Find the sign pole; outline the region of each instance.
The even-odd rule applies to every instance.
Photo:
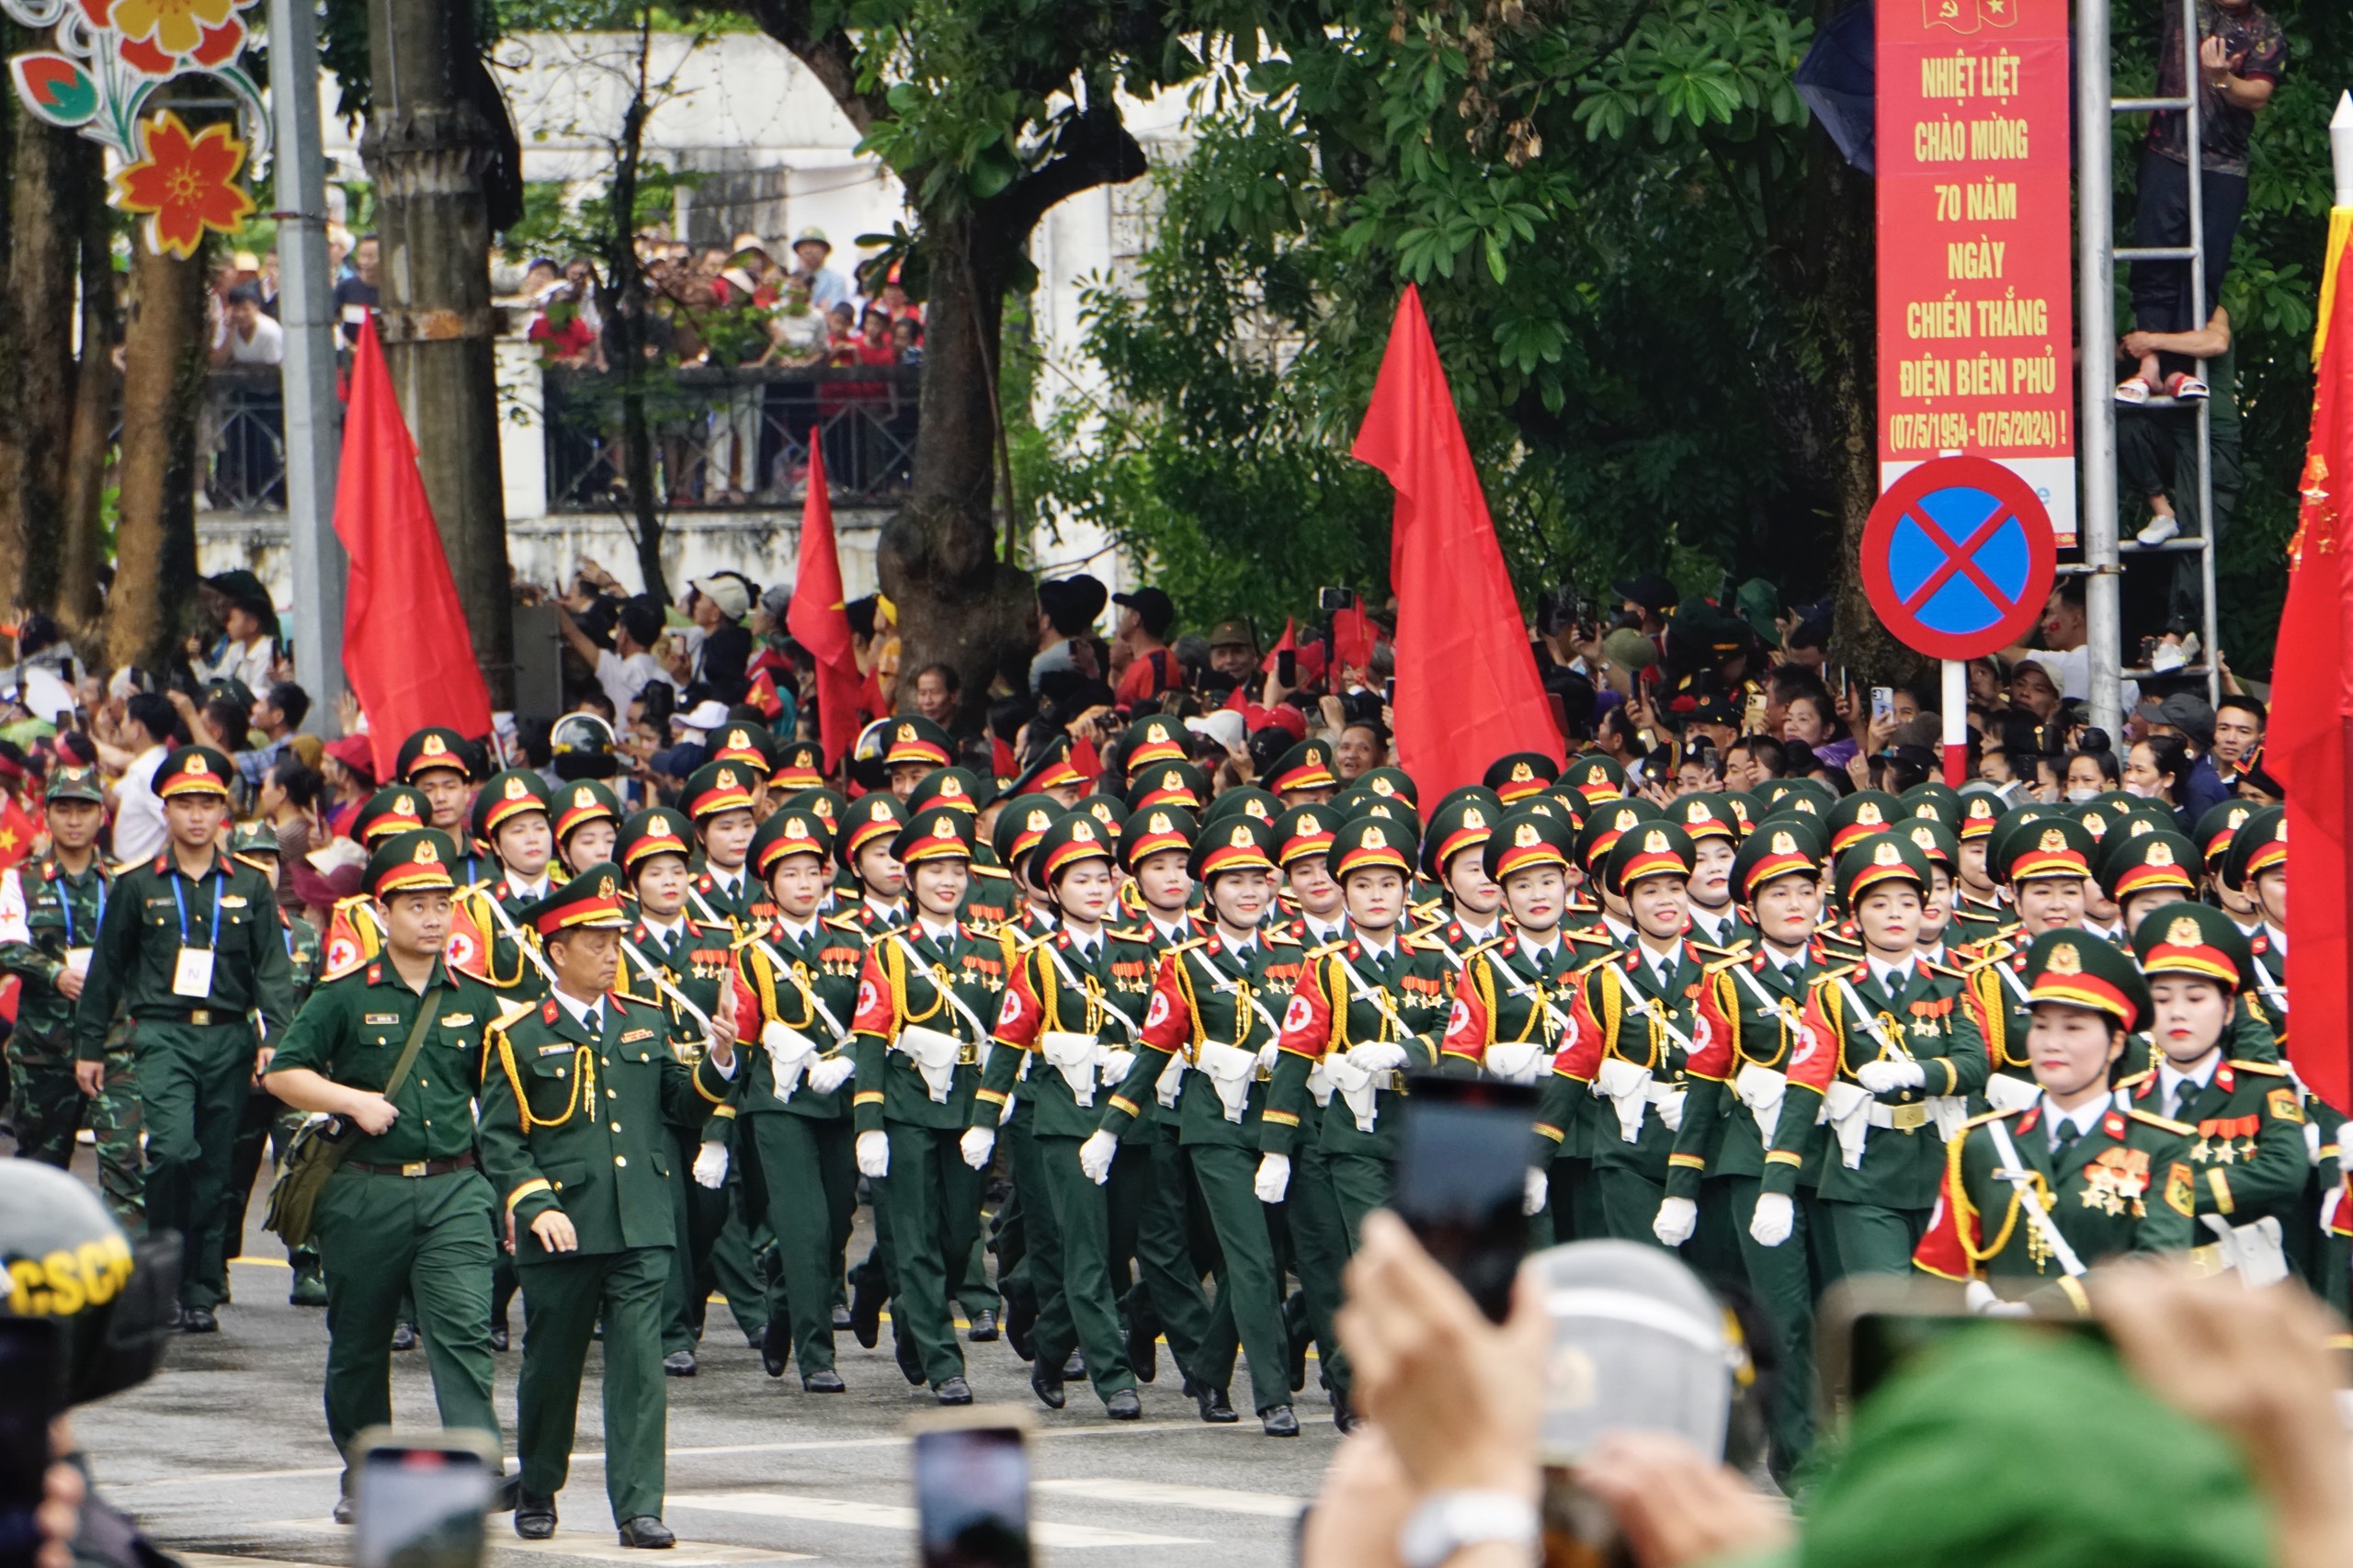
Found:
[[[1967,778],[1966,746],[1968,735],[1968,663],[1949,658],[1941,661],[1941,718],[1945,783],[1957,790]]]

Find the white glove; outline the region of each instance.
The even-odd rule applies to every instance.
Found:
[[[2333,1233],[2336,1217],[2344,1199],[2345,1187],[2342,1180],[2327,1189],[2323,1198],[2318,1222],[2320,1232],[2325,1235]]]
[[[2338,1158],[2341,1169],[2353,1167],[2353,1119],[2339,1124],[2336,1135],[2336,1144],[2339,1151]]]
[[[722,1187],[729,1165],[729,1152],[722,1143],[705,1140],[700,1144],[691,1168],[692,1176],[697,1185],[708,1189],[716,1189]]]
[[[1290,1161],[1288,1155],[1272,1153],[1263,1153],[1254,1182],[1255,1194],[1262,1203],[1279,1203],[1284,1200],[1290,1173]]]
[[[1107,1131],[1098,1129],[1081,1144],[1078,1153],[1082,1171],[1091,1182],[1098,1186],[1107,1184],[1118,1146],[1118,1138]]]
[[[1675,1249],[1688,1241],[1696,1228],[1696,1202],[1688,1199],[1669,1197],[1663,1199],[1652,1227],[1654,1237],[1665,1246]]]
[[[855,1062],[847,1051],[822,1057],[807,1069],[805,1082],[812,1090],[821,1093],[830,1093],[839,1088],[855,1074]]]
[[[1964,1289],[1964,1302],[1970,1312],[1978,1315],[1999,1317],[2027,1317],[2032,1315],[2032,1310],[2027,1303],[2004,1301],[1984,1280],[1972,1279]]]
[[[1134,1065],[1136,1059],[1134,1051],[1112,1048],[1108,1052],[1100,1072],[1101,1082],[1107,1085],[1117,1085],[1123,1083]]]
[[[1523,1201],[1523,1214],[1531,1217],[1540,1213],[1549,1199],[1549,1182],[1547,1173],[1541,1168],[1530,1167],[1526,1171]]]
[[[2322,1145],[2320,1130],[2316,1123],[2307,1120],[2303,1126],[2303,1134],[2307,1150],[2308,1163],[2316,1168],[2322,1162]]]
[[[1278,1040],[1270,1040],[1256,1051],[1256,1066],[1260,1071],[1271,1073],[1277,1062],[1279,1048]]]
[[[1925,1068],[1916,1061],[1881,1060],[1863,1064],[1855,1070],[1856,1078],[1860,1085],[1875,1096],[1894,1091],[1923,1086],[1926,1082]]]
[[[960,1140],[960,1153],[965,1164],[974,1170],[985,1170],[990,1163],[995,1139],[994,1127],[974,1127],[965,1130]]]
[[[880,1131],[858,1132],[855,1143],[855,1159],[859,1174],[870,1179],[887,1178],[890,1164],[890,1151],[887,1135]]]
[[[1408,1059],[1405,1047],[1394,1041],[1373,1041],[1352,1047],[1347,1053],[1347,1059],[1353,1064],[1369,1072],[1383,1072],[1403,1067]]]
[[[1794,1208],[1791,1197],[1786,1194],[1764,1193],[1757,1198],[1749,1228],[1750,1235],[1759,1244],[1769,1247],[1780,1246],[1790,1239],[1794,1228]]]

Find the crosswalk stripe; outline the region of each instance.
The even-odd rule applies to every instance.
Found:
[[[917,1528],[917,1512],[912,1507],[842,1499],[758,1492],[668,1495],[665,1502],[669,1509],[704,1510],[836,1525],[911,1531]],[[1030,1537],[1037,1545],[1060,1549],[1203,1544],[1195,1539],[1053,1521],[1031,1520]]]
[[[1128,1506],[1161,1506],[1288,1519],[1296,1517],[1310,1500],[1296,1496],[1182,1483],[1142,1482],[1113,1477],[1042,1479],[1032,1482],[1034,1490],[1043,1494],[1106,1501]]]

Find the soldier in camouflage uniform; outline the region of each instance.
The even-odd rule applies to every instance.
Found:
[[[112,878],[96,845],[105,821],[104,788],[92,769],[60,767],[52,772],[44,793],[45,818],[51,849],[0,875],[0,972],[18,976],[21,985],[16,1026],[7,1041],[8,1086],[18,1154],[66,1169],[85,1109],[74,1073],[71,1026]]]

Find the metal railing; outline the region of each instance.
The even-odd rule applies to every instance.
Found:
[[[652,374],[644,382],[657,503],[666,509],[773,506],[797,503],[804,494],[812,431],[818,433],[830,494],[840,499],[882,500],[905,492],[912,473],[917,434],[919,366],[846,368],[686,368]],[[542,371],[550,511],[605,511],[626,501],[629,472],[622,440],[622,379],[610,373],[551,368]]]
[[[199,425],[197,488],[201,505],[212,511],[253,512],[283,510],[286,503],[285,476],[284,403],[278,370],[273,366],[247,364],[208,370]]]

